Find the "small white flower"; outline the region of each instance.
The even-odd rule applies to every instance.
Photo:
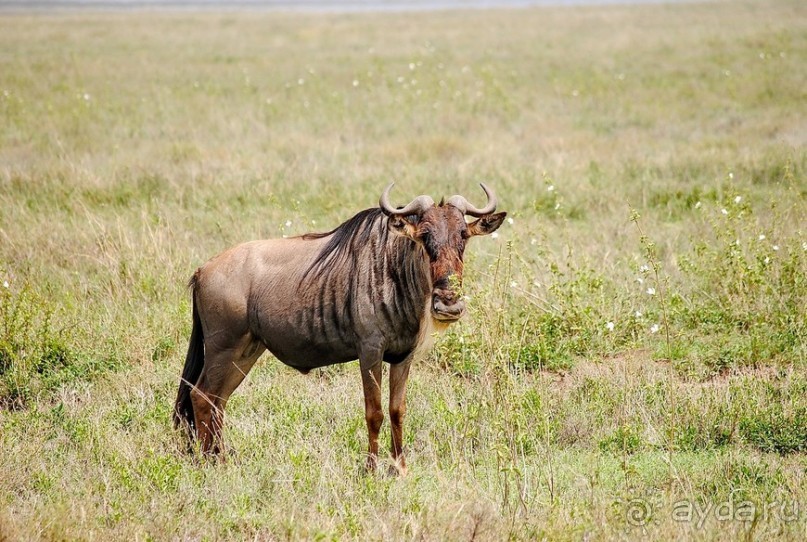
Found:
[[[554,206],[554,210],[559,210],[560,208],[560,203],[556,203],[555,208]]]
[[[802,246],[803,250],[807,251],[807,242],[803,242]]]
[[[538,239],[532,238],[530,241],[530,245],[536,245],[538,241],[536,240]]]
[[[642,273],[646,273],[650,271],[650,267],[648,265],[644,265],[644,264],[640,266],[639,271]]]
[[[606,327],[608,330],[609,331],[613,331],[615,326],[614,322],[610,321],[606,323]]]
[[[85,101],[89,101],[91,98],[90,94],[86,93],[83,94],[83,98]]]
[[[742,200],[742,197],[738,195],[734,198],[734,202],[735,204],[739,204]]]
[[[766,265],[770,263],[770,258],[766,256],[764,260],[764,262]]]
[[[518,285],[519,284],[515,281],[511,281],[510,286],[512,288],[516,288]]]
[[[733,173],[731,172],[729,172],[728,175],[729,179],[733,179],[734,177]]]
[[[724,208],[720,210],[723,215],[728,215],[728,211]]]
[[[653,324],[650,329],[650,331],[653,335],[654,334],[658,332],[660,328],[658,324]]]
[[[513,223],[514,225],[514,219],[512,218],[508,218],[507,220],[508,224],[512,225]]]
[[[642,317],[642,312],[640,311],[636,311],[635,314],[635,318],[637,318],[637,319]]]
[[[644,280],[642,277],[636,277],[635,281],[639,284],[643,284]]]
[[[292,226],[292,222],[291,220],[287,220],[285,223],[285,227],[290,227]]]
[[[760,241],[765,239],[767,237],[764,234],[760,234],[758,238]]]
[[[497,239],[499,236],[498,232],[494,232],[491,234],[491,238],[493,239]]]
[[[694,207],[697,209],[699,209],[702,205],[701,201],[698,201],[696,202]]]
[[[359,81],[354,79],[352,82],[352,85],[355,87],[359,86]]]
[[[3,287],[7,289],[8,287],[9,289],[9,283],[7,280],[3,282]]]
[[[655,288],[651,287],[648,287],[646,291],[647,294],[652,296],[656,294],[656,292]]]
[[[773,245],[772,248],[774,251],[778,251],[780,247],[777,245]]]
[[[550,185],[547,187],[547,191],[550,192],[554,191],[555,189],[554,185]]]
[[[305,81],[304,78],[299,78],[297,82],[299,86],[300,85],[304,85]]]

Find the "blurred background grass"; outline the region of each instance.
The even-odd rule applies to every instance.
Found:
[[[674,522],[670,513],[676,500],[803,503],[807,422],[805,363],[807,100],[807,16],[798,1],[758,2],[391,14],[180,13],[4,15],[0,18],[0,280],[0,392],[0,537],[15,539],[151,538],[436,539],[722,538],[731,537],[803,539],[806,522],[768,515],[755,521]],[[203,464],[183,454],[180,436],[169,430],[169,414],[190,326],[186,279],[207,258],[239,241],[329,229],[359,210],[376,204],[379,193],[393,179],[401,202],[418,194],[482,196],[479,180],[495,188],[511,219],[495,238],[478,239],[467,251],[469,316],[438,341],[434,353],[413,371],[406,434],[412,473],[404,480],[363,476],[360,469],[366,439],[357,370],[350,364],[303,377],[268,358],[259,364],[230,403],[227,436],[236,456],[226,464]],[[637,498],[651,511],[641,526],[625,514]]]

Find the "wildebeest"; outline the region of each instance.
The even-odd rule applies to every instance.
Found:
[[[482,184],[488,200],[483,208],[474,207],[458,194],[436,205],[431,197],[422,194],[400,209],[388,202],[392,183],[382,192],[378,208],[365,209],[327,233],[314,233],[292,238],[255,241],[237,245],[204,263],[191,278],[193,327],[174,411],[174,424],[186,426],[192,439],[195,433],[203,453],[219,453],[224,410],[228,399],[266,349],[284,363],[306,374],[312,369],[358,359],[362,377],[369,442],[367,468],[376,469],[379,431],[383,418],[380,387],[383,361],[389,363],[391,441],[392,457],[399,471],[406,472],[402,448],[402,426],[406,408],[406,383],[412,359],[434,332],[461,318],[466,304],[460,295],[466,241],[473,236],[493,233],[502,223],[507,213],[494,213],[497,203],[494,192]],[[477,219],[467,224],[465,214]]]

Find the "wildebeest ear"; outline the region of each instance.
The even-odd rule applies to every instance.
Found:
[[[411,217],[391,216],[389,219],[389,229],[395,233],[408,237],[414,240],[417,240],[417,226],[411,221]]]
[[[486,215],[467,225],[467,236],[470,237],[480,235],[486,235],[492,233],[500,227],[506,216],[506,211],[494,214]]]

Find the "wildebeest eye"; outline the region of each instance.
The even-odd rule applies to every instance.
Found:
[[[405,228],[406,222],[402,219],[397,217],[391,220],[390,221],[390,226],[396,230],[402,230]]]

